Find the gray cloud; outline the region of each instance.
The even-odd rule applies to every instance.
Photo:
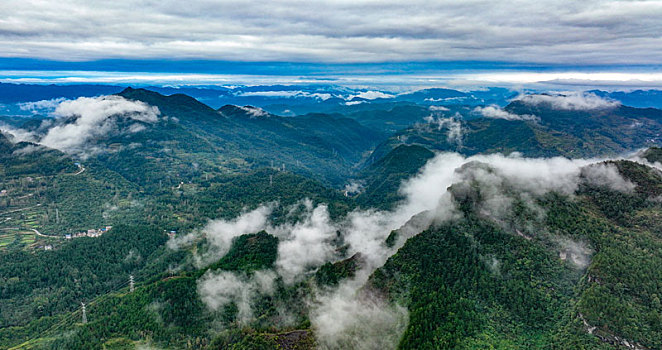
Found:
[[[462,60],[516,61],[575,64],[660,64],[662,55],[661,21],[662,5],[659,1],[542,1],[538,2],[436,1],[413,0],[406,3],[391,0],[364,2],[334,1],[305,2],[296,0],[240,2],[236,1],[198,1],[182,7],[179,2],[169,0],[144,4],[137,10],[134,2],[120,1],[109,3],[97,1],[81,2],[69,0],[53,2],[7,0],[0,4],[0,11],[5,15],[0,22],[0,51],[6,57],[33,57],[68,60],[83,60],[105,58],[162,58],[267,61],[273,60],[292,61],[369,62],[394,61]]]

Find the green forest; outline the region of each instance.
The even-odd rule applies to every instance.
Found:
[[[536,121],[469,117],[458,121],[465,132],[459,143],[448,138],[449,124],[421,124],[420,116],[430,111],[413,103],[341,113],[285,117],[234,105],[214,109],[184,94],[162,95],[149,90],[128,88],[117,96],[159,107],[160,119],[133,133],[118,133],[90,141],[97,152],[83,156],[0,135],[0,349],[349,349],[661,349],[662,341],[662,149],[648,146],[651,135],[617,131],[634,119],[653,128],[660,123],[662,112],[624,106],[601,112],[556,111],[549,106],[528,106],[516,101],[504,107],[511,114],[540,116]],[[125,115],[114,122],[119,130],[130,123]],[[42,131],[26,122],[24,130]],[[622,152],[642,148],[626,158]]]

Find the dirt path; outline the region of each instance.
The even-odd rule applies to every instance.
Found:
[[[39,231],[35,229],[30,229],[37,234],[37,235],[42,237],[53,238],[61,238],[60,236],[48,235],[40,233]]]

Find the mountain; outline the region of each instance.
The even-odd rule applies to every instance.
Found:
[[[662,347],[662,236],[662,180],[660,147],[640,148],[659,142],[661,111],[628,107],[605,99],[600,108],[582,108],[596,98],[584,96],[583,105],[555,105],[560,95],[540,95],[541,104],[519,97],[504,107],[469,104],[499,96],[509,91],[459,92],[432,89],[414,97],[468,94],[467,104],[431,105],[397,100],[366,91],[347,112],[279,116],[255,105],[224,105],[217,109],[185,94],[164,95],[151,90],[127,88],[116,95],[64,102],[58,116],[1,117],[4,132],[0,132],[0,348],[33,349],[373,349],[532,349],[656,349]],[[295,91],[285,86],[245,88],[245,92]],[[637,151],[626,159],[596,160],[598,156]],[[497,153],[521,152],[510,158]]]
[[[481,184],[458,184],[450,191],[462,210],[463,217],[429,229],[412,238],[371,277],[370,285],[391,298],[407,305],[411,312],[410,322],[398,347],[406,349],[415,349],[437,346],[445,348],[478,348],[490,344],[509,349],[541,348],[552,344],[559,348],[582,348],[601,349],[624,348],[654,349],[662,344],[658,295],[661,255],[650,250],[660,246],[658,215],[661,205],[650,197],[662,193],[662,172],[631,162],[622,161],[613,163],[625,177],[638,185],[634,193],[628,194],[589,185],[580,189],[577,199],[553,194],[534,200],[545,215],[541,219],[525,218],[531,214],[513,212],[502,218],[491,217],[479,209],[487,194]],[[585,255],[591,255],[589,264],[583,269]],[[614,208],[621,214],[614,218]],[[641,175],[649,179],[642,183]]]
[[[0,83],[0,103],[6,104],[24,102],[32,102],[62,98],[72,99],[83,96],[93,96],[113,94],[121,91],[124,87],[109,85],[98,85],[88,84],[80,85],[76,84],[68,85],[61,85],[21,84]]]
[[[643,153],[643,157],[647,160],[652,163],[662,163],[662,148],[656,147],[652,147],[648,149]]]
[[[383,157],[363,170],[357,177],[357,181],[363,182],[363,189],[357,197],[357,201],[362,205],[367,207],[384,208],[390,208],[394,203],[403,198],[398,192],[401,182],[415,175],[425,164],[430,159],[434,156],[434,153],[424,147],[413,145],[400,145]]]
[[[662,194],[662,172],[628,160],[585,165],[576,192],[550,191],[541,195],[503,177],[502,182],[492,181],[504,175],[487,163],[469,162],[454,171],[465,178],[449,187],[450,199],[461,213],[449,219],[431,223],[421,232],[405,240],[357,293],[369,302],[353,305],[370,313],[355,316],[372,327],[384,327],[369,317],[385,317],[384,324],[390,321],[392,305],[402,305],[410,312],[397,348],[479,348],[490,345],[514,350],[554,345],[563,348],[613,349],[615,345],[653,349],[662,344],[660,307],[657,294],[662,275],[658,216],[662,209],[656,198]],[[209,249],[209,242],[199,241],[190,250],[169,250],[164,246],[166,235],[151,227],[120,225],[99,239],[80,239],[53,251],[42,261],[21,251],[6,255],[0,272],[4,276],[20,276],[2,291],[15,297],[2,304],[7,318],[21,321],[0,330],[3,347],[17,345],[29,338],[21,347],[79,348],[83,347],[130,348],[149,344],[168,347],[195,346],[202,348],[265,349],[290,348],[311,349],[326,343],[327,330],[310,324],[316,306],[302,301],[333,290],[365,268],[368,258],[356,253],[318,267],[293,284],[276,277],[269,292],[263,292],[251,280],[280,265],[284,238],[261,231],[235,236],[225,255],[202,267],[187,261],[189,255]],[[423,160],[431,155],[418,146],[402,146],[379,165],[386,170],[418,153]],[[595,182],[595,175],[609,168],[633,184],[628,190],[612,188],[610,183]],[[312,187],[291,197],[321,194],[321,202],[340,203],[351,199]],[[78,273],[97,276],[77,288],[75,277],[49,281],[47,270],[66,276]],[[337,339],[346,347],[358,347],[362,337],[375,341],[361,326],[356,334]],[[227,291],[231,302],[220,309],[210,309],[208,303],[214,291]],[[88,324],[79,323],[82,313],[74,307],[72,290],[85,296]],[[236,187],[250,191],[254,187],[289,194],[287,187],[275,188],[256,177],[257,182]],[[507,211],[489,211],[496,194],[512,200]],[[242,289],[212,289],[211,295],[199,295],[209,281]],[[46,301],[48,285],[58,285],[60,305]],[[399,241],[415,218],[398,230],[392,232],[385,243]],[[13,314],[15,305],[34,304],[34,313]],[[134,292],[122,278],[131,272],[137,281]],[[213,322],[225,322],[229,327],[209,335]],[[374,298],[389,300],[389,304],[370,309]],[[102,270],[94,262],[93,255],[104,257]],[[402,168],[413,169],[418,159]],[[16,294],[34,287],[32,294]],[[284,220],[298,214],[283,213]],[[334,243],[342,251],[342,238]],[[172,264],[181,264],[179,269],[171,270]],[[347,319],[333,319],[341,325]],[[250,304],[250,318],[245,308]]]
[[[653,108],[662,109],[662,91],[650,89],[652,90],[615,91],[610,92],[598,90],[589,91],[599,96],[610,98],[621,102],[625,105],[640,108]]]
[[[189,165],[193,163],[199,164],[199,172],[209,171],[210,167],[219,166],[230,170],[251,167],[272,166],[283,167],[298,173],[319,175],[331,182],[341,181],[362,158],[365,153],[378,142],[380,135],[349,119],[323,115],[313,115],[291,118],[272,115],[260,109],[248,107],[225,106],[217,111],[185,95],[165,96],[142,89],[127,89],[119,95],[131,100],[137,100],[159,108],[162,114],[169,117],[163,127],[150,129],[136,136],[152,144],[168,141],[176,141],[176,146],[171,148],[176,156],[184,153]],[[118,163],[127,157],[123,153],[113,155]],[[141,142],[141,139],[130,139],[125,142]],[[216,157],[224,160],[220,162],[211,160]],[[158,149],[148,149],[147,152],[158,152]]]
[[[116,173],[95,162],[78,163],[62,152],[27,142],[11,143],[5,135],[0,133],[0,189],[4,191],[0,197],[0,208],[2,219],[0,224],[6,244],[14,244],[15,239],[31,236],[36,232],[60,236],[94,228],[101,228],[120,217],[127,219],[133,218],[130,199],[140,199],[138,187]]]
[[[468,155],[499,152],[506,154],[513,152],[518,152],[526,156],[540,157],[545,156],[590,157],[613,156],[660,143],[660,130],[662,126],[662,111],[655,109],[644,109],[621,106],[615,108],[588,110],[561,110],[544,105],[533,106],[519,101],[513,101],[503,110],[516,116],[536,116],[530,120],[512,120],[481,117],[472,119],[459,119],[446,117],[434,119],[429,123],[414,126],[398,132],[378,147],[373,153],[370,159],[378,159],[400,144],[413,144],[443,151],[455,151]]]

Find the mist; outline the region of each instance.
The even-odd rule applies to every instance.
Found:
[[[476,205],[477,213],[499,225],[508,233],[531,239],[536,237],[532,228],[544,219],[546,212],[536,204],[536,199],[552,191],[573,198],[582,183],[625,192],[633,191],[635,185],[621,176],[615,166],[598,159],[525,158],[516,153],[506,156],[496,154],[465,157],[456,153],[438,153],[416,175],[402,183],[399,190],[404,199],[391,210],[357,209],[338,219],[332,221],[325,203],[316,204],[306,199],[285,210],[290,212],[285,223],[275,224],[269,216],[278,203],[266,204],[230,220],[213,220],[202,229],[170,243],[175,247],[200,238],[206,238],[211,248],[197,260],[204,266],[227,253],[235,237],[263,230],[279,238],[278,255],[274,268],[249,275],[223,271],[206,273],[199,281],[199,292],[206,305],[214,311],[231,302],[236,303],[241,322],[250,322],[254,317],[251,303],[257,294],[271,295],[273,281],[280,280],[286,285],[306,280],[324,263],[339,261],[360,253],[362,264],[354,276],[343,281],[335,288],[314,289],[313,297],[307,302],[310,320],[321,347],[330,349],[351,346],[358,348],[374,348],[368,344],[379,344],[386,348],[395,347],[406,326],[408,317],[406,308],[372,294],[364,288],[371,274],[402,247],[407,239],[434,225],[461,218],[463,214],[456,206],[459,198],[471,183],[481,190],[481,200]],[[587,244],[559,236],[552,236],[558,255],[581,269],[588,267],[592,250]],[[525,204],[534,214],[534,222],[514,223],[506,220],[515,201]],[[394,245],[386,246],[385,241],[394,229],[399,233]],[[498,260],[486,258],[490,266],[498,273]],[[346,251],[339,253],[338,241],[345,245]]]
[[[140,101],[131,101],[119,96],[102,96],[93,98],[83,97],[73,100],[58,99],[27,104],[21,107],[31,110],[55,109],[49,114],[53,119],[45,119],[37,130],[26,130],[4,126],[0,126],[2,130],[14,136],[17,141],[27,141],[36,143],[84,158],[106,151],[105,147],[95,141],[113,136],[140,132],[146,129],[146,125],[156,123],[160,114],[159,109]]]

